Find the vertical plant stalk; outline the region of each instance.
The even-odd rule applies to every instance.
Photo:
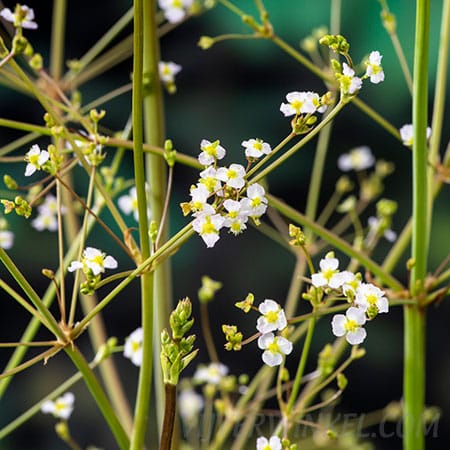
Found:
[[[403,414],[404,426],[403,449],[408,450],[423,450],[425,446],[423,419],[425,396],[425,310],[420,307],[419,300],[424,288],[427,266],[429,239],[429,223],[427,217],[428,210],[427,147],[426,129],[428,124],[427,108],[428,94],[428,56],[430,0],[416,0],[416,22],[414,64],[413,105],[413,126],[414,130],[413,151],[413,205],[412,256],[414,263],[411,273],[410,290],[416,300],[415,304],[404,306],[404,377],[403,382],[404,396],[404,410]]]
[[[177,389],[176,385],[169,383],[165,383],[164,387],[165,389],[165,410],[160,443],[159,450],[170,450],[172,446],[172,440],[175,421],[176,413],[176,397]]]
[[[163,147],[165,131],[163,107],[163,95],[158,70],[158,65],[160,58],[158,32],[156,20],[156,0],[144,0],[144,49],[143,72],[146,79],[146,90],[144,100],[144,128],[145,142],[151,145]],[[159,354],[161,347],[160,337],[162,329],[168,324],[172,301],[170,269],[169,260],[157,266],[154,272],[154,313],[155,321],[154,332],[154,354]],[[145,163],[147,171],[147,181],[150,192],[150,202],[153,220],[160,226],[164,213],[164,207],[167,185],[167,165],[164,159],[157,155],[146,154]],[[158,429],[161,429],[164,413],[164,405],[165,391],[159,357],[154,359],[154,380]],[[163,224],[163,228],[158,233],[158,242],[165,242],[167,238],[167,224]]]
[[[134,32],[133,41],[134,47],[133,70],[132,114],[134,146],[133,150],[134,170],[138,207],[139,223],[139,232],[141,255],[143,260],[150,257],[150,241],[148,231],[146,188],[146,183],[144,165],[143,138],[143,55],[144,51],[143,46],[144,13],[150,11],[144,11],[144,0],[134,0]],[[143,332],[143,339],[142,348],[143,356],[139,374],[138,388],[134,416],[134,426],[129,450],[143,450],[147,425],[151,392],[153,357],[153,272],[146,272],[141,275],[141,320]]]

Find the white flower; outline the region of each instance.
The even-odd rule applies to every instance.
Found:
[[[134,219],[137,221],[139,220],[139,214],[138,207],[137,194],[136,187],[134,186],[130,188],[129,193],[118,198],[118,205],[121,210],[127,215],[133,214]],[[150,220],[151,214],[150,206],[147,209],[147,216]],[[146,184],[146,193],[148,198],[149,192],[149,188]]]
[[[52,194],[48,194],[45,198],[42,204],[37,207],[38,215],[31,223],[34,228],[39,231],[47,230],[52,231],[56,231],[58,228],[57,213],[58,215],[58,207],[57,198]],[[66,210],[64,206],[61,206],[61,213],[64,214]]]
[[[221,159],[226,155],[226,151],[220,144],[219,139],[211,143],[211,142],[205,139],[201,141],[200,147],[202,151],[199,156],[198,159],[201,164],[205,166],[208,166],[212,164],[217,160]]]
[[[58,225],[57,216],[53,214],[43,212],[39,214],[36,218],[34,218],[31,222],[32,227],[39,231],[49,230],[50,231],[55,231],[58,229]]]
[[[277,436],[271,436],[269,440],[267,438],[263,437],[258,437],[258,438],[256,442],[256,450],[282,450],[282,446],[280,438]]]
[[[230,229],[230,232],[235,235],[239,234],[246,229],[246,224],[248,220],[248,216],[247,212],[243,207],[243,202],[230,199],[224,201],[223,205],[226,211],[224,226]]]
[[[262,315],[258,318],[256,327],[259,332],[263,334],[268,333],[272,331],[279,330],[283,330],[287,326],[287,322],[284,311],[278,303],[270,299],[266,299],[265,301],[260,304],[258,308]]]
[[[6,250],[12,248],[14,241],[14,235],[11,231],[5,230],[0,230],[0,247]]]
[[[92,247],[87,247],[83,252],[81,261],[73,261],[68,268],[68,272],[72,272],[76,270],[81,269],[86,273],[92,272],[95,277],[106,270],[104,269],[113,269],[117,268],[118,264],[116,260],[111,256],[107,255],[100,250]]]
[[[272,367],[277,366],[281,364],[283,360],[283,355],[287,355],[291,353],[293,349],[293,346],[291,342],[285,338],[281,336],[276,336],[271,332],[260,335],[258,339],[258,347],[263,350],[265,350],[262,355],[264,363]]]
[[[413,143],[413,125],[411,124],[406,124],[401,127],[399,131],[404,145],[410,147],[412,147]],[[431,131],[432,131],[430,127],[427,127],[426,131],[426,135],[427,139],[429,139],[431,135]]]
[[[170,23],[175,23],[179,22],[185,18],[187,9],[193,4],[193,0],[158,0],[158,4],[163,11],[166,18]]]
[[[192,389],[188,388],[182,390],[178,398],[178,407],[180,415],[183,420],[188,423],[197,422],[198,416],[204,405],[203,397]]]
[[[193,228],[202,238],[208,248],[213,247],[220,237],[219,234],[219,230],[224,226],[225,218],[218,214],[206,214],[202,212],[196,217],[192,223]]]
[[[37,29],[38,26],[36,22],[33,21],[35,17],[33,9],[25,5],[17,5],[14,14],[9,8],[5,8],[0,11],[0,16],[6,20],[13,23],[16,27],[20,26],[27,29]]]
[[[360,77],[355,76],[355,73],[344,61],[343,66],[343,72],[338,78],[340,82],[340,87],[343,94],[348,94],[352,95],[356,93],[360,89],[362,85],[362,81]]]
[[[349,152],[341,155],[338,160],[338,165],[339,169],[345,172],[352,170],[358,171],[367,169],[373,166],[375,162],[375,159],[369,147],[367,146],[360,146],[350,150]]]
[[[317,93],[311,92],[301,92],[296,91],[286,94],[286,100],[290,103],[281,103],[280,110],[286,117],[289,116],[303,114],[312,114],[317,111],[323,113],[326,109],[326,105],[321,105],[320,97]]]
[[[343,282],[341,287],[344,295],[352,300],[353,300],[356,292],[356,290],[361,283],[360,277],[353,273],[349,271],[344,271],[339,273],[342,278]]]
[[[194,381],[199,384],[204,383],[214,385],[218,385],[224,376],[225,377],[227,375],[229,370],[228,367],[221,363],[214,362],[207,365],[199,365],[193,377]]]
[[[266,143],[259,139],[251,139],[243,141],[241,145],[245,148],[245,156],[248,158],[258,158],[265,154],[270,154],[272,150],[270,144]]]
[[[50,154],[45,150],[41,150],[37,144],[34,144],[26,154],[25,159],[28,163],[25,170],[25,176],[31,176],[36,170],[40,170],[45,163],[49,160]]]
[[[230,168],[221,167],[218,169],[216,175],[219,180],[226,183],[226,185],[235,189],[241,189],[245,184],[244,175],[245,177],[245,169],[242,165],[233,163],[228,167]]]
[[[168,62],[160,61],[158,64],[158,69],[160,80],[164,83],[174,83],[175,79],[175,75],[179,73],[181,71],[182,67],[179,65],[173,62]]]
[[[385,77],[383,69],[381,63],[382,55],[377,51],[372,51],[369,56],[369,60],[365,62],[367,66],[366,72],[366,76],[370,77],[370,81],[375,84],[377,84],[383,81]]]
[[[190,202],[191,210],[197,213],[198,212],[204,211],[205,207],[210,206],[207,201],[211,193],[210,192],[204,183],[199,183],[195,186],[192,186],[190,190],[191,201]]]
[[[373,216],[372,216],[368,218],[369,231],[368,236],[372,234],[381,234],[380,232],[383,228],[383,235],[386,240],[390,242],[394,242],[396,240],[397,236],[396,232],[391,229],[384,229],[383,220]]]
[[[361,283],[359,287],[356,290],[355,297],[355,301],[356,305],[366,312],[367,311],[370,315],[380,313],[387,313],[389,309],[389,304],[387,299],[384,295],[384,291],[383,291],[374,285],[370,283]]]
[[[50,400],[44,401],[41,406],[41,411],[44,413],[48,413],[52,414],[55,418],[67,420],[70,416],[74,408],[74,402],[75,398],[72,392],[66,392],[64,395],[58,398],[54,401]]]
[[[143,332],[142,328],[138,328],[132,332],[125,340],[124,349],[123,353],[124,357],[129,358],[133,364],[139,367],[142,363],[142,350]]]
[[[345,335],[347,342],[354,346],[363,342],[367,334],[365,330],[362,326],[366,321],[366,317],[364,312],[361,308],[351,307],[346,310],[346,315],[340,314],[335,315],[332,320],[332,331],[335,336],[340,337]]]
[[[214,193],[218,194],[222,192],[221,191],[222,186],[220,181],[217,176],[217,170],[212,166],[210,166],[201,172],[200,171],[200,176],[199,183],[203,184],[207,188],[210,193]]]
[[[328,254],[325,258],[321,260],[319,264],[321,271],[312,275],[312,284],[316,287],[320,287],[327,286],[333,289],[340,288],[345,281],[346,275],[343,275],[343,272],[339,272],[338,267],[340,262],[332,254]]]
[[[244,210],[247,210],[249,216],[254,218],[258,218],[264,214],[267,208],[268,199],[265,196],[265,190],[259,183],[254,183],[247,187],[246,196],[242,203]]]

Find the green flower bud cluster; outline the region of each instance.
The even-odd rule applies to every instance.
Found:
[[[171,331],[171,336],[165,328],[161,334],[161,361],[164,383],[168,384],[177,385],[181,371],[194,359],[198,352],[198,349],[193,350],[195,339],[195,335],[184,336],[191,328],[194,322],[191,318],[192,305],[188,297],[179,301],[175,310],[170,315],[169,320]]]

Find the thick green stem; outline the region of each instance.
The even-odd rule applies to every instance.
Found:
[[[146,80],[149,80],[148,90],[143,101],[144,111],[144,130],[146,143],[155,146],[162,147],[164,143],[164,132],[163,95],[159,79],[158,66],[160,58],[158,31],[156,20],[156,2],[152,0],[144,0],[144,73]],[[145,161],[147,172],[147,180],[150,190],[150,202],[153,220],[162,228],[160,241],[165,242],[167,238],[167,226],[162,223],[167,183],[167,164],[161,156],[146,153]],[[154,351],[157,356],[161,348],[160,337],[162,329],[167,325],[172,303],[169,260],[157,266],[154,272],[154,315],[155,319],[154,334]],[[164,386],[160,364],[160,358],[154,358],[154,379],[158,430],[162,425],[164,406]]]
[[[412,256],[414,263],[411,273],[410,288],[412,294],[416,300],[416,304],[404,307],[404,318],[405,322],[404,339],[404,432],[403,449],[408,450],[421,450],[425,448],[425,442],[423,430],[423,418],[425,395],[425,312],[419,305],[420,296],[424,293],[427,267],[429,239],[428,200],[427,160],[428,156],[426,130],[428,123],[427,109],[428,93],[428,56],[430,0],[417,0],[414,69],[413,104],[413,203]]]
[[[150,255],[150,241],[148,231],[146,184],[144,165],[143,138],[143,107],[142,103],[144,95],[143,86],[143,48],[144,13],[150,14],[150,10],[144,11],[144,0],[134,0],[134,45],[132,110],[134,145],[133,153],[134,161],[134,168],[139,218],[139,234],[142,259],[147,259]],[[153,358],[153,273],[148,272],[141,274],[141,319],[143,334],[142,352],[143,356],[139,374],[138,388],[134,416],[134,426],[130,446],[130,450],[140,450],[144,447],[145,434],[147,427],[151,391]]]
[[[130,447],[129,439],[119,420],[115,414],[113,409],[101,386],[89,365],[83,356],[76,347],[69,345],[64,348],[66,352],[81,373],[86,384],[91,394],[95,400],[107,422],[121,450],[128,450]]]

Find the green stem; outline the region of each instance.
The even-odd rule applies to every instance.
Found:
[[[148,231],[146,183],[144,167],[143,136],[143,107],[142,103],[144,96],[143,88],[144,18],[144,14],[152,14],[150,9],[144,10],[144,0],[134,0],[134,43],[132,109],[134,147],[133,151],[134,171],[138,206],[139,222],[139,232],[141,255],[144,260],[150,257],[150,243]],[[143,334],[142,352],[143,356],[139,374],[138,388],[134,416],[134,426],[129,450],[141,450],[144,445],[150,402],[152,378],[153,354],[153,273],[147,272],[141,275],[141,319]]]
[[[53,0],[53,7],[52,30],[50,57],[50,74],[55,80],[59,80],[61,78],[64,65],[64,50],[66,18],[67,0]]]
[[[144,124],[145,142],[154,146],[163,147],[165,133],[162,89],[159,77],[158,64],[160,60],[160,55],[158,33],[158,27],[156,21],[156,0],[144,0],[144,49],[143,72],[148,80],[152,80],[143,102],[144,112]],[[145,161],[147,172],[147,180],[150,190],[150,203],[153,220],[157,223],[160,230],[158,234],[157,242],[153,242],[155,249],[159,242],[166,242],[168,235],[168,229],[167,222],[163,224],[164,206],[167,190],[167,165],[164,159],[158,155],[146,154]],[[158,355],[161,350],[160,338],[162,329],[168,324],[172,301],[170,266],[168,260],[158,265],[154,272],[154,299],[153,312],[155,320],[153,341],[155,355]],[[154,381],[156,405],[157,428],[161,430],[164,413],[164,398],[167,393],[163,379],[160,358],[154,358]]]
[[[316,321],[316,316],[315,314],[309,319],[307,335],[306,335],[301,356],[296,374],[289,399],[286,409],[286,414],[289,421],[289,416],[294,406],[298,396],[303,375],[310,349]]]
[[[81,373],[86,384],[91,394],[95,400],[108,424],[121,450],[129,450],[130,446],[130,442],[128,437],[120,422],[115,414],[113,409],[100,384],[94,374],[91,368],[83,356],[75,346],[68,345],[64,348],[66,352]]]
[[[404,307],[404,388],[404,428],[403,449],[408,450],[422,450],[426,447],[423,430],[423,417],[425,398],[425,312],[419,307],[419,296],[424,293],[427,267],[429,240],[428,199],[427,160],[428,156],[426,132],[428,121],[427,111],[428,91],[428,56],[430,0],[416,0],[416,25],[414,63],[413,110],[413,213],[412,236],[412,256],[414,263],[411,273],[410,288],[412,294],[417,304]]]

